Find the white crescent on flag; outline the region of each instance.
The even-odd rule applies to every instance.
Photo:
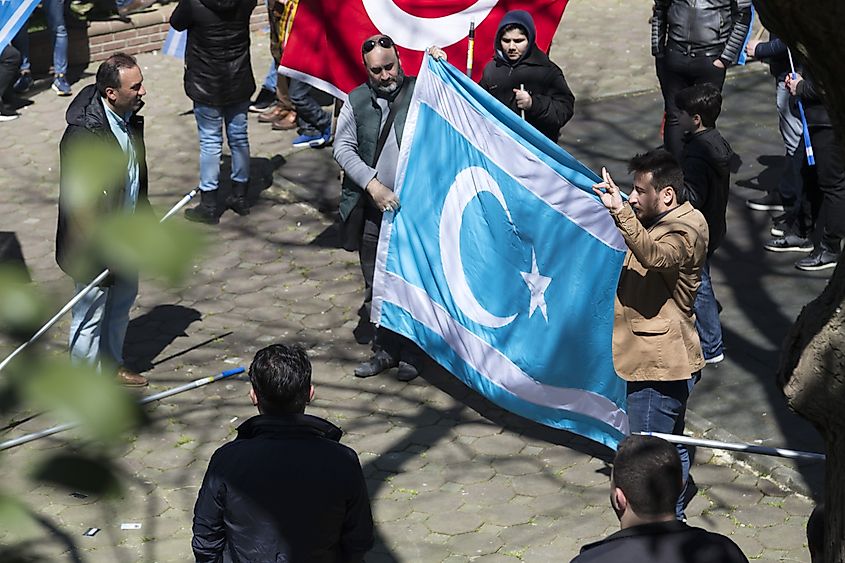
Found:
[[[433,45],[448,47],[465,38],[470,24],[483,21],[495,6],[498,0],[479,0],[464,10],[445,16],[428,18],[412,15],[397,6],[394,0],[362,0],[365,10],[380,33],[388,35],[399,45],[408,49],[422,51]]]

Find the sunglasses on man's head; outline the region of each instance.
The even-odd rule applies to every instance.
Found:
[[[376,44],[385,49],[389,49],[394,47],[394,43],[392,39],[388,36],[382,36],[375,39],[369,39],[364,42],[362,46],[362,54],[367,54],[375,48]]]

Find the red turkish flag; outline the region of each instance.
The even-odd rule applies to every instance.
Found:
[[[367,80],[361,56],[361,45],[366,38],[381,33],[395,40],[405,74],[417,75],[427,47],[436,45],[444,49],[451,64],[465,70],[467,65],[468,35],[471,21],[475,23],[475,37],[472,78],[479,81],[485,65],[493,58],[495,37],[499,21],[508,11],[520,9],[531,13],[536,26],[536,44],[547,52],[568,0],[299,0],[292,28],[286,44],[280,67],[281,73],[301,80],[343,99],[350,91]]]

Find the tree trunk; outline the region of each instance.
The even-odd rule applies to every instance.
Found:
[[[804,307],[784,342],[777,379],[791,409],[811,422],[824,437],[827,448],[825,489],[826,533],[825,563],[845,563],[845,428],[845,334],[842,327],[845,322],[845,264],[841,257],[828,285],[820,296]],[[794,55],[799,54],[822,93],[842,147],[845,137],[845,43],[841,35],[845,25],[845,3],[840,0],[754,0],[763,25],[789,45]]]

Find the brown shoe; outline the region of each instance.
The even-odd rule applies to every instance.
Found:
[[[147,378],[131,371],[123,367],[119,367],[117,374],[117,381],[121,384],[127,387],[145,387],[149,384]]]
[[[258,121],[262,123],[271,123],[280,117],[283,113],[287,113],[286,112],[278,101],[274,101],[268,108],[258,114]]]
[[[272,129],[277,131],[281,131],[292,130],[297,128],[297,119],[296,112],[290,111],[283,115],[276,120],[272,122]]]

